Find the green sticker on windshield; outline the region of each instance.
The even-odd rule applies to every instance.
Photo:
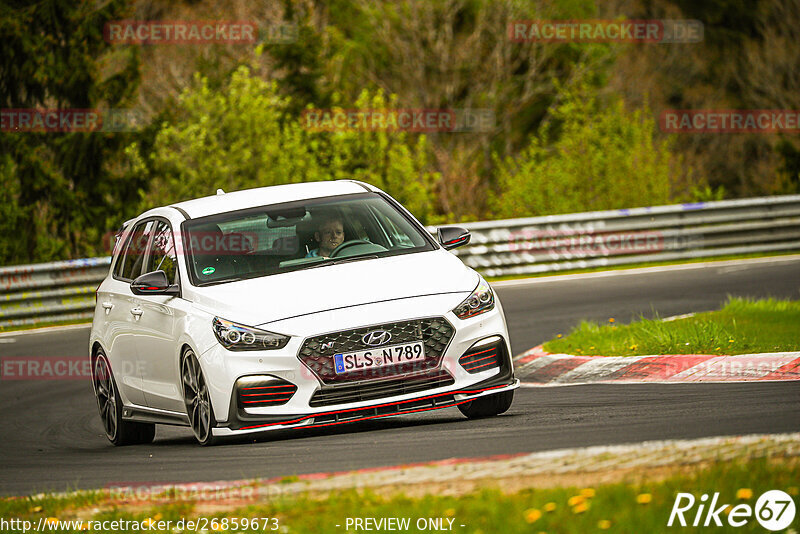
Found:
[[[207,267],[202,270],[202,274],[205,275],[210,275],[214,273],[215,272],[215,268],[213,267]]]

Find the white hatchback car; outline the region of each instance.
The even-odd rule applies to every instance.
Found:
[[[483,278],[446,250],[469,242],[470,234],[459,227],[438,228],[438,243],[408,211],[380,189],[354,180],[275,186],[217,195],[153,209],[126,223],[118,234],[109,274],[99,287],[89,347],[96,398],[107,437],[116,445],[151,442],[157,423],[190,426],[201,445],[211,444],[218,437],[299,427],[318,427],[457,406],[469,419],[505,413],[520,382],[514,377],[506,323],[499,300]]]

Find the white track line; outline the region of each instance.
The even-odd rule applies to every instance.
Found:
[[[93,323],[81,323],[83,324],[65,325],[45,327],[32,329],[11,331],[5,332],[0,332],[0,337],[15,337],[30,334],[42,334],[81,329],[90,329]]]
[[[594,359],[586,362],[552,380],[553,383],[572,383],[578,381],[590,382],[602,381],[610,375],[621,369],[628,367],[645,356],[631,356],[629,357],[607,357],[600,359]]]
[[[561,275],[545,276],[492,282],[491,285],[495,287],[502,287],[576,280],[643,274],[710,268],[737,266],[746,266],[768,263],[776,263],[800,261],[800,255],[789,255],[772,257],[734,260],[725,260],[661,266],[623,269]]]

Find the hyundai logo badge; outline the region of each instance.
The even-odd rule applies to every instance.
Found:
[[[370,346],[377,346],[382,345],[388,343],[391,339],[391,335],[388,331],[382,330],[375,330],[370,332],[369,332],[362,337],[362,341],[365,345]]]

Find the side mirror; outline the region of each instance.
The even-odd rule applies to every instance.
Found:
[[[471,236],[469,231],[460,227],[441,227],[437,229],[438,241],[447,250],[449,250],[469,243]]]
[[[179,295],[179,287],[176,285],[170,285],[166,274],[163,270],[159,270],[143,274],[135,279],[130,286],[132,292],[136,295],[170,295],[175,296]]]

